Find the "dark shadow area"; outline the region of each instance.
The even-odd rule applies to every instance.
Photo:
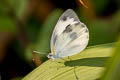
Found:
[[[67,61],[64,63],[66,67],[67,66],[73,67],[76,66],[85,66],[98,67],[103,67],[106,61],[109,57],[94,57],[92,58],[85,58],[76,60],[68,61]]]

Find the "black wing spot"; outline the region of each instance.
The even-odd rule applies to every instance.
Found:
[[[65,30],[63,31],[67,33],[72,31],[72,27],[69,23],[69,25],[67,25]]]
[[[80,20],[76,17],[74,17],[74,21],[78,21]]]
[[[74,32],[70,34],[70,38],[73,40],[74,40],[78,37],[76,32]]]
[[[87,28],[85,32],[86,32],[87,34],[88,30]]]
[[[62,20],[65,21],[67,20],[67,17],[65,16],[64,15]]]
[[[85,27],[85,25],[83,24],[80,25],[83,27]]]
[[[74,24],[76,25],[74,26],[77,26],[81,23],[79,22]]]

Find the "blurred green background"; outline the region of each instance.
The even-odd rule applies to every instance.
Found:
[[[0,3],[0,76],[2,80],[14,80],[18,78],[20,79],[30,72],[37,66],[44,62],[46,60],[47,60],[46,56],[49,51],[50,53],[50,40],[52,32],[59,17],[65,10],[70,8],[74,10],[77,14],[80,19],[80,21],[86,24],[89,29],[90,35],[90,40],[88,46],[90,46],[107,43],[115,42],[118,38],[118,37],[120,30],[120,0],[84,0],[84,2],[88,7],[89,8],[85,8],[79,1],[80,0],[1,0]],[[32,57],[32,51],[35,50],[42,52],[46,55],[37,56],[39,55],[33,55]],[[33,63],[32,58],[36,59]],[[37,59],[39,58],[40,60]]]

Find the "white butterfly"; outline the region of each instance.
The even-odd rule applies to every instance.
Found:
[[[80,22],[80,21],[76,14],[72,9],[69,9],[65,11],[59,19],[54,29],[51,40],[51,53],[48,54],[48,58],[54,59],[59,58],[63,58],[69,56],[71,56],[80,52],[84,50],[88,43],[89,39],[89,33],[88,29],[84,23]]]

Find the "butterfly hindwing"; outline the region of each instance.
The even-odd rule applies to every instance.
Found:
[[[57,55],[57,52],[59,57],[63,57],[70,56],[77,53],[81,51],[87,46],[89,38],[89,33],[87,27],[82,23],[77,24],[79,25],[74,24],[70,26],[72,26],[72,31],[68,33],[64,32],[59,36],[56,42],[56,46],[57,44],[56,49],[56,53]],[[82,27],[83,26],[85,27]]]

